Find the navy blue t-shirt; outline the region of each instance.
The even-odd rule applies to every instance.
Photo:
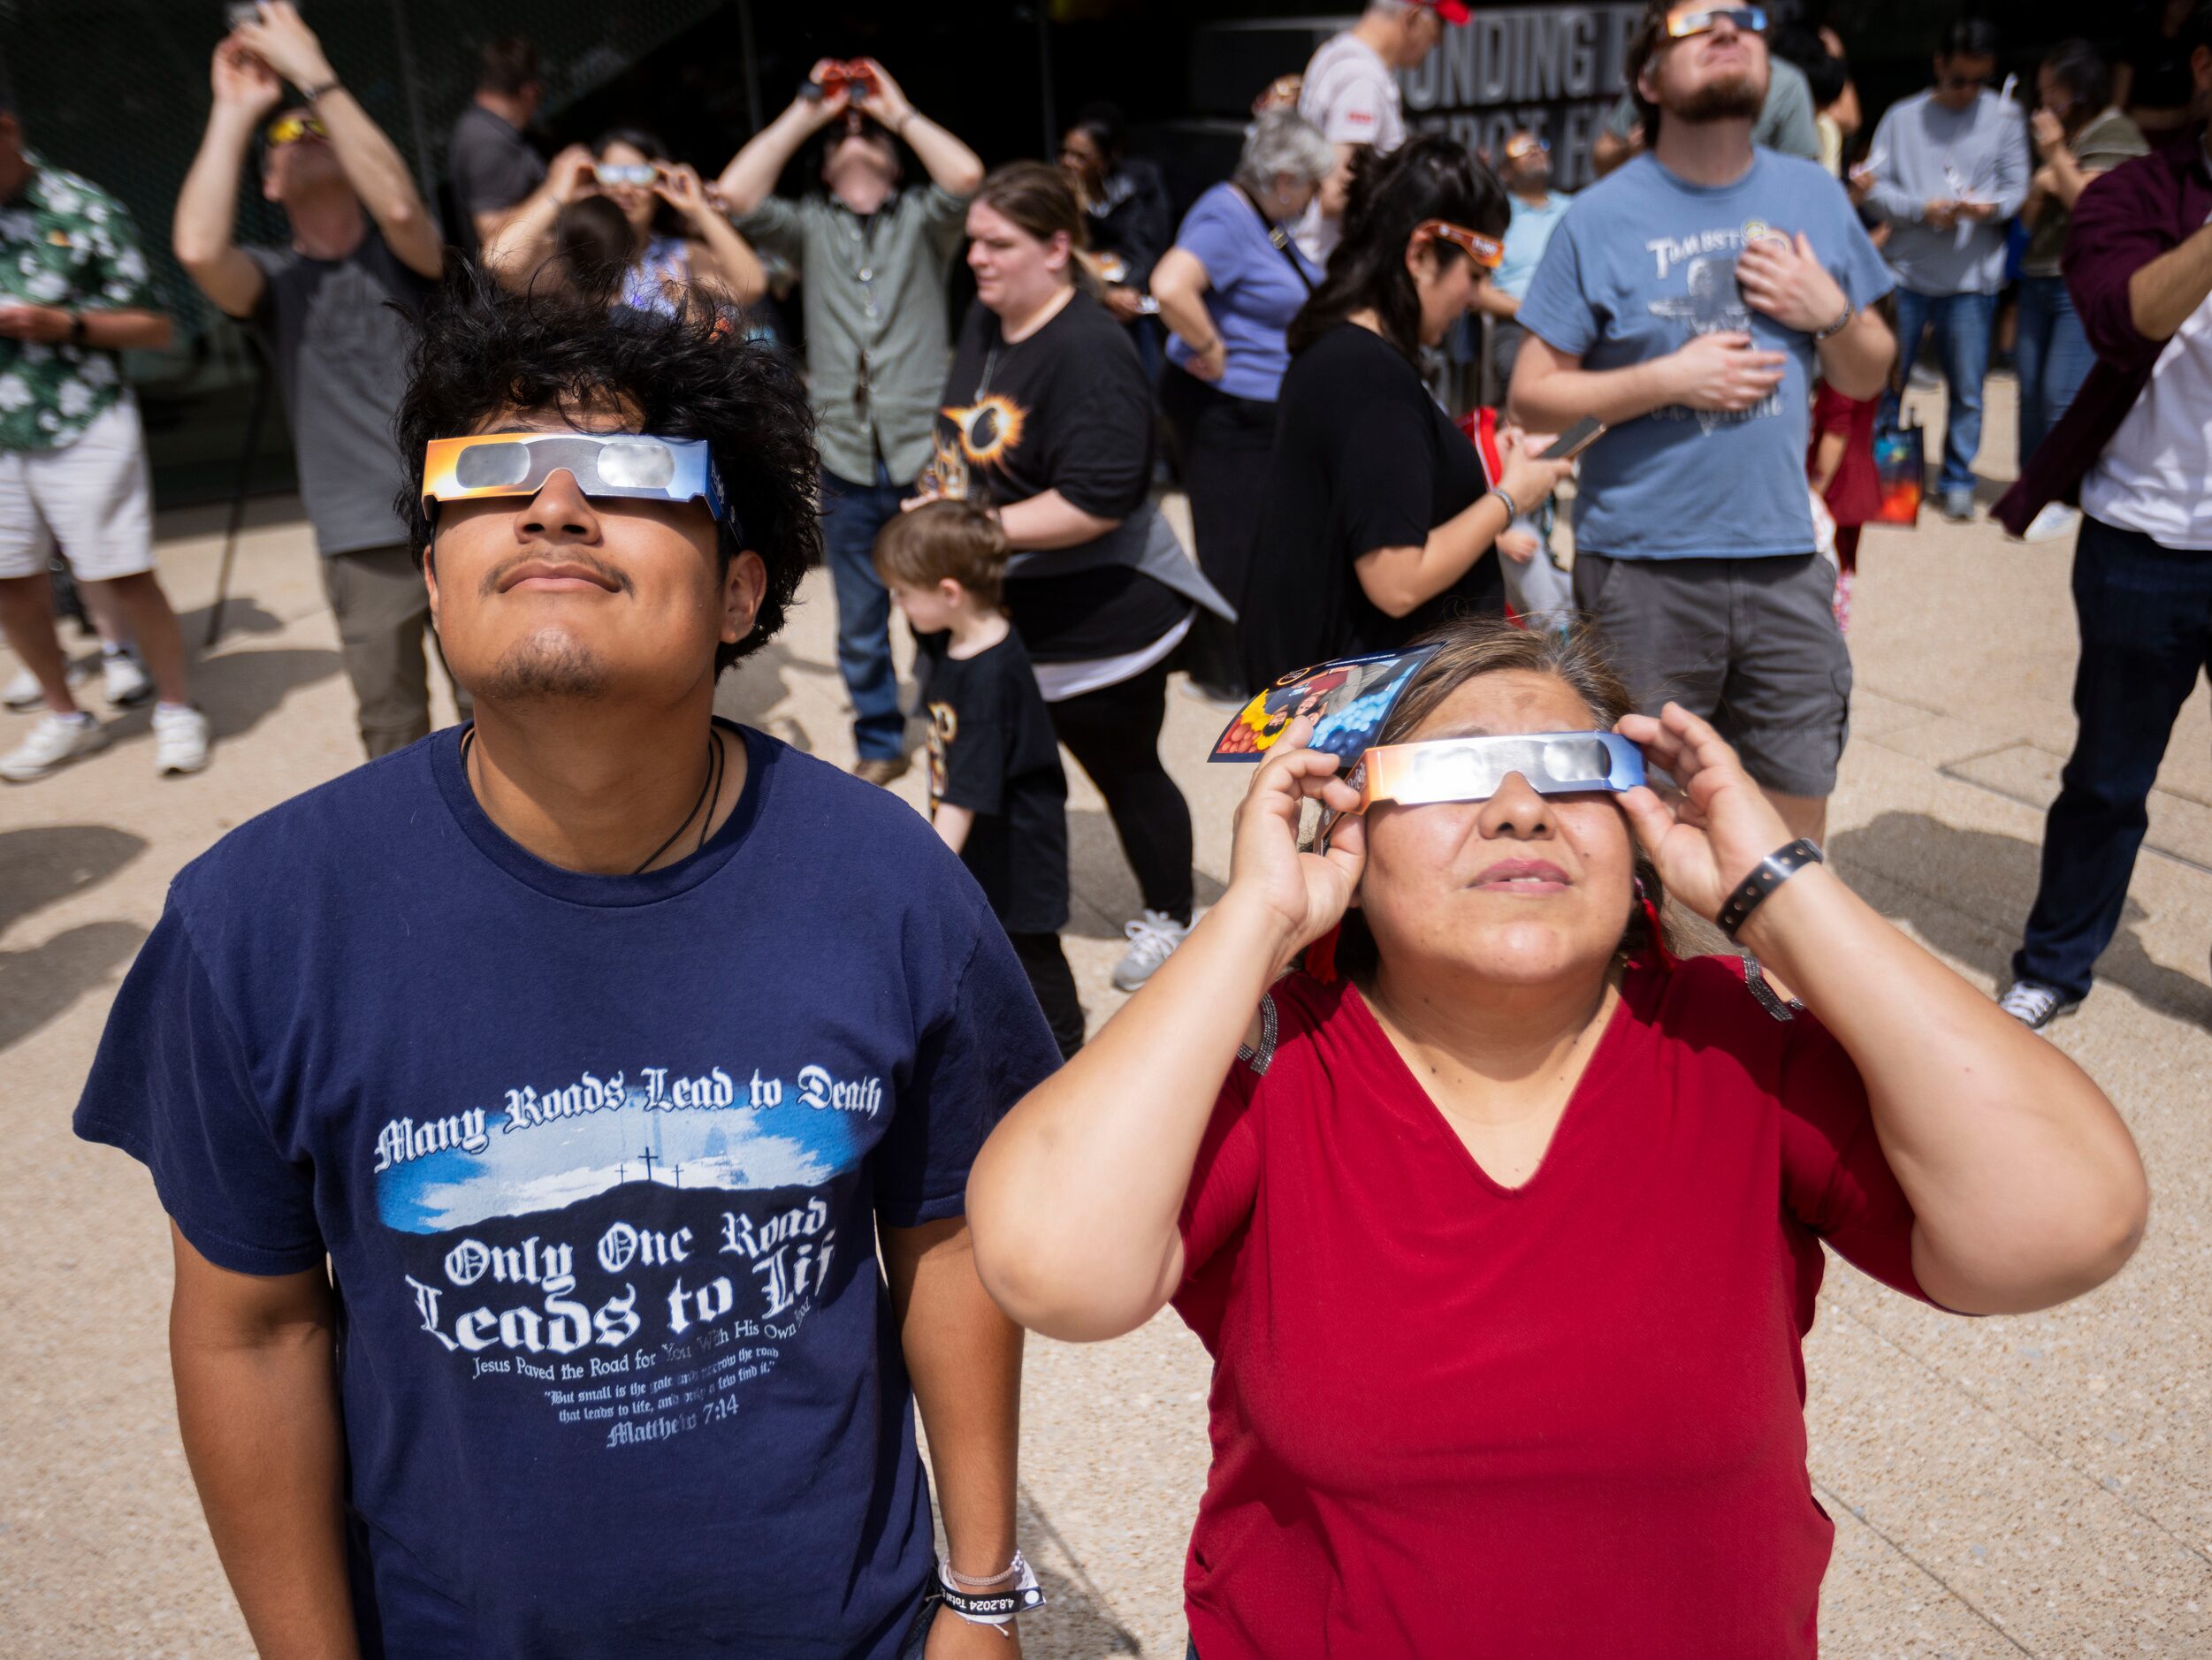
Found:
[[[74,1124],[145,1161],[178,1228],[209,1260],[244,1274],[284,1275],[331,1262],[340,1305],[340,1376],[366,1651],[397,1656],[893,1656],[915,1611],[934,1551],[908,1381],[875,1255],[874,1222],[902,1228],[961,1214],[970,1161],[1001,1114],[1058,1062],[1021,968],[973,882],[916,813],[892,796],[748,729],[749,774],[736,811],[698,856],[641,877],[587,876],[545,864],[507,839],[476,803],[451,729],[290,802],[238,829],[182,872],[114,1007]]]

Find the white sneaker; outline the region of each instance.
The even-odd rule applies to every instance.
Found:
[[[11,711],[25,711],[37,707],[43,703],[43,692],[35,676],[27,668],[19,670],[0,695],[0,700]]]
[[[1130,942],[1127,951],[1111,973],[1112,985],[1125,992],[1134,992],[1150,978],[1189,933],[1191,924],[1177,923],[1165,913],[1147,909],[1140,918],[1125,924],[1125,934]]]
[[[126,650],[102,653],[103,695],[110,704],[120,708],[137,704],[154,694],[154,682],[133,652]]]
[[[2040,1031],[2057,1018],[2072,1012],[2079,1007],[2079,1000],[2069,1000],[2058,989],[2039,982],[2022,980],[2014,982],[2000,1000],[2000,1009],[2032,1030]]]
[[[207,716],[193,706],[163,704],[156,706],[152,718],[157,773],[163,774],[195,773],[207,765],[211,730]]]
[[[2081,522],[2079,510],[2054,500],[2041,508],[2023,534],[2023,540],[2033,544],[2058,540],[2075,535]]]
[[[82,712],[66,716],[48,712],[20,744],[0,761],[0,777],[11,781],[30,781],[44,776],[70,761],[99,750],[108,742],[105,730],[91,715]]]

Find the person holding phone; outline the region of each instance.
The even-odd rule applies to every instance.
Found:
[[[1211,1353],[1210,1467],[1184,1576],[1194,1653],[1203,1660],[1309,1655],[1694,1656],[1719,1660],[1810,1660],[1834,1528],[1808,1483],[1803,1352],[1829,1247],[1900,1295],[1961,1314],[2027,1312],[2082,1295],[2118,1272],[2142,1236],[2147,1181],[2126,1127],[2098,1085],[1823,869],[1710,725],[1678,707],[1640,717],[1587,631],[1559,640],[1491,618],[1451,624],[1363,757],[1358,790],[1301,720],[1256,768],[1236,822],[1228,887],[1178,954],[1083,1049],[1007,1114],[973,1165],[966,1213],[983,1284],[1017,1321],[1061,1341],[1097,1342],[1134,1330],[1171,1302]],[[1777,966],[1804,999],[1788,1005],[1742,956],[1673,957],[1658,910],[1667,893]],[[1354,813],[1318,849],[1300,850],[1304,804]],[[1645,763],[1666,767],[1684,792],[1678,806],[1643,783]]]
[[[1423,134],[1388,155],[1359,151],[1339,241],[1324,280],[1292,322],[1264,511],[1239,605],[1247,689],[1327,658],[1394,648],[1444,618],[1468,610],[1501,611],[1505,587],[1492,549],[1514,520],[1549,496],[1571,468],[1506,444],[1501,476],[1492,487],[1475,447],[1429,394],[1418,362],[1473,305],[1501,257],[1509,209],[1499,181],[1462,146],[1439,134]]]
[[[1974,513],[1974,461],[1980,438],[1985,381],[1999,293],[2005,282],[2007,225],[2030,194],[2031,165],[2025,120],[2020,106],[1995,91],[1999,41],[1995,24],[1976,18],[1951,24],[1934,58],[1935,87],[1890,107],[1877,126],[1870,153],[1879,158],[1869,200],[1893,229],[1883,250],[1897,282],[1899,385],[1905,383],[1930,324],[1948,389],[1943,459],[1936,490],[1939,508],[1949,520],[1965,522]]]
[[[544,192],[535,197],[485,246],[483,263],[510,287],[527,292],[561,248],[561,210],[587,195],[602,194],[621,209],[629,227],[630,255],[616,297],[620,305],[668,315],[694,287],[719,306],[743,311],[767,293],[766,273],[758,256],[707,196],[696,168],[672,161],[661,140],[640,127],[618,127],[602,134],[586,151],[571,149],[557,159]]]
[[[851,708],[856,774],[881,786],[896,781],[910,766],[889,630],[890,598],[872,562],[877,537],[932,456],[931,431],[950,349],[948,277],[961,244],[965,208],[985,174],[981,161],[964,141],[912,104],[890,71],[874,58],[819,61],[787,108],[736,153],[719,176],[721,194],[743,235],[800,274],[807,374],[821,453],[824,545],[836,603],[838,667]],[[776,181],[804,148],[807,189],[795,199],[776,194]]]

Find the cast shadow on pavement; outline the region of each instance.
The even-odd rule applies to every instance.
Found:
[[[1021,1645],[1027,1660],[1101,1660],[1103,1656],[1142,1654],[1142,1645],[1134,1634],[1117,1620],[1069,1542],[1052,1524],[1026,1487],[1018,1492],[1017,1537],[1028,1542],[1025,1550],[1048,1600],[1046,1609],[1024,1627]]]
[[[2003,834],[1963,829],[1923,814],[1890,811],[1862,827],[1837,833],[1827,848],[1858,893],[1888,917],[1911,923],[1927,944],[1989,976],[2000,988],[2010,982],[2011,956],[2038,888],[2040,861],[2040,844]],[[2152,959],[2142,942],[2139,926],[2148,915],[2132,896],[2125,902],[2120,929],[2095,967],[2098,982],[2123,989],[2157,1012],[2212,1030],[2212,986]]]
[[[792,696],[790,676],[794,672],[825,682],[840,720],[849,719],[843,710],[843,690],[835,667],[802,656],[776,639],[742,659],[722,676],[716,691],[713,712],[721,718],[753,727],[810,754],[821,747],[786,705]]]
[[[145,930],[133,924],[107,919],[65,930],[34,948],[0,952],[0,1050],[4,1050],[50,1021],[134,953],[145,937]],[[74,825],[27,828],[0,833],[0,933],[34,911],[102,884],[144,850],[147,842],[133,834],[106,826]]]

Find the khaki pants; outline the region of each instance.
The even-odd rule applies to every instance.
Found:
[[[359,734],[371,760],[426,737],[431,729],[425,641],[437,651],[423,575],[410,549],[400,545],[359,550],[324,557],[322,563],[325,591],[339,626],[343,662],[357,698]],[[456,684],[454,691],[462,720],[471,717],[470,699]]]

